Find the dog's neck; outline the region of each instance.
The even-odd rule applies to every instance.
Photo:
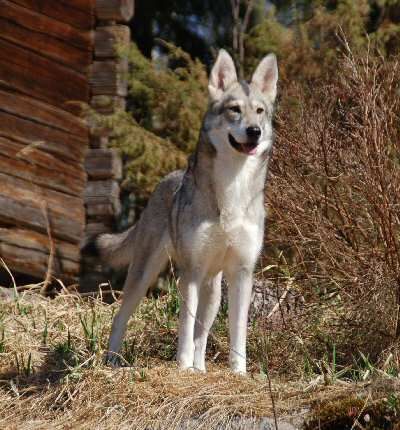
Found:
[[[220,211],[226,203],[223,195],[223,190],[227,190],[233,183],[237,192],[236,195],[232,195],[229,202],[237,205],[242,204],[246,206],[255,203],[262,205],[264,204],[264,193],[265,183],[270,153],[271,144],[268,150],[264,153],[257,156],[245,156],[241,154],[227,153],[227,155],[219,154],[217,150],[208,137],[207,133],[204,129],[201,130],[198,144],[194,153],[189,159],[188,172],[193,178],[196,184],[196,188],[206,195],[210,199],[215,199],[215,205]],[[236,198],[242,201],[231,201]],[[240,188],[243,188],[242,193]]]

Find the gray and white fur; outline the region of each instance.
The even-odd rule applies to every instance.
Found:
[[[183,299],[179,319],[179,337],[177,359],[180,369],[196,369],[205,372],[205,354],[208,335],[220,305],[222,274],[226,277],[228,284],[230,347],[230,365],[233,372],[246,373],[246,341],[248,313],[252,290],[254,268],[263,244],[265,210],[264,205],[264,189],[269,158],[273,140],[272,125],[273,105],[275,100],[278,75],[276,56],[272,54],[265,57],[258,66],[249,83],[238,81],[233,60],[226,51],[221,50],[211,72],[209,82],[209,108],[205,116],[195,152],[190,158],[186,171],[175,171],[162,180],[151,197],[138,222],[130,229],[119,235],[103,234],[96,239],[95,244],[103,259],[116,267],[129,266],[121,307],[113,322],[109,345],[108,360],[113,362],[121,346],[128,320],[159,274],[172,259],[178,267],[180,278],[178,288]]]

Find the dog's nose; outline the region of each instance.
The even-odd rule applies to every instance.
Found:
[[[251,126],[246,128],[246,132],[247,136],[251,139],[256,140],[261,136],[261,131],[260,127],[256,126]]]

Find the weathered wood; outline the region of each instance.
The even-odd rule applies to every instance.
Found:
[[[130,41],[130,30],[128,26],[124,25],[115,25],[111,26],[97,27],[95,32],[94,43],[95,48],[94,50],[96,58],[114,58],[118,56],[117,48],[121,47],[125,47],[129,45]]]
[[[98,198],[100,200],[105,198],[108,199],[112,199],[119,198],[119,192],[120,192],[118,183],[114,180],[100,180],[98,181],[88,181],[85,192],[85,203],[89,203],[90,201],[96,202]]]
[[[132,18],[134,10],[134,0],[96,0],[96,15],[99,20],[104,21],[118,21],[127,22]]]
[[[86,184],[86,175],[81,165],[77,163],[68,163],[55,157],[54,155],[47,153],[32,145],[30,141],[17,140],[13,140],[0,136],[0,154],[13,159],[20,159],[41,168],[50,168],[58,174],[65,175],[76,180],[80,184]]]
[[[126,106],[126,100],[124,97],[105,95],[100,95],[92,97],[90,105],[98,112],[102,114],[111,114],[118,110],[125,110]]]
[[[34,231],[12,227],[6,228],[0,228],[0,242],[17,246],[23,248],[36,250],[49,255],[50,245],[50,240],[48,236]],[[80,254],[79,247],[73,244],[55,239],[53,239],[55,250],[55,257],[69,260],[73,262],[79,263],[80,259]]]
[[[43,212],[39,207],[39,203],[28,202],[22,201],[13,197],[3,196],[0,192],[0,205],[1,209],[0,216],[0,222],[1,224],[18,226],[34,230],[46,234],[46,221],[44,217]],[[49,216],[53,231],[54,237],[74,243],[79,245],[83,232],[83,222],[74,220],[70,217],[67,208],[64,215],[58,214],[49,209]]]
[[[0,252],[7,265],[12,272],[27,274],[41,279],[45,278],[48,268],[48,262],[49,258],[47,254],[36,249],[28,248],[24,248],[17,245],[2,242],[0,237]],[[62,277],[64,281],[69,280],[67,281],[75,280],[79,274],[79,263],[67,259],[63,259],[56,256],[53,261],[52,275],[58,277]]]
[[[93,28],[95,18],[94,13],[94,0],[16,0],[12,0],[13,2],[42,14],[49,16],[58,20],[69,24],[80,29],[89,29]]]
[[[117,61],[108,60],[106,61],[95,61],[92,65],[90,73],[90,81],[92,93],[94,95],[110,95],[127,96],[127,83],[126,74],[128,67],[126,60],[121,59]]]
[[[121,204],[119,198],[119,193],[120,191],[118,182],[110,179],[109,180],[97,181],[89,181],[87,184],[84,195],[84,199],[88,214],[95,215],[95,211],[103,210],[105,208],[100,208],[100,206],[105,205],[112,205],[114,214],[118,214],[121,209]],[[95,208],[96,204],[99,206]]]
[[[83,195],[86,179],[84,167],[85,154],[89,145],[89,127],[85,122],[70,113],[79,112],[79,102],[89,103],[90,97],[90,88],[88,75],[94,52],[94,44],[95,0],[0,0],[0,253],[12,270],[43,278],[48,268],[49,244],[47,229],[49,221],[55,248],[54,274],[64,279],[77,278],[80,268],[79,242],[83,239],[85,224],[85,209]]]
[[[90,137],[90,148],[97,148],[104,149],[108,148],[109,144],[109,140],[107,136],[101,136],[93,134]]]
[[[76,221],[84,221],[84,210],[81,199],[73,196],[67,196],[63,193],[45,188],[37,186],[29,181],[13,177],[0,173],[0,193],[4,196],[12,197],[21,201],[30,202],[37,206],[42,201],[46,202],[49,208],[54,212],[65,214],[68,212],[68,216],[72,217]]]
[[[19,1],[11,0],[2,0],[1,11],[1,16],[3,19],[7,19],[35,32],[52,36],[68,43],[68,46],[72,46],[87,51],[92,51],[93,39],[91,31],[85,31],[79,30],[74,27],[59,20],[47,16],[39,12],[39,13],[32,8],[23,7],[17,4]],[[90,0],[85,0],[86,5],[90,3]]]
[[[4,40],[0,39],[0,81],[4,82],[9,87],[13,88],[38,99],[49,103],[70,111],[75,112],[77,109],[72,102],[89,100],[89,86],[86,77],[69,68],[61,65],[54,61],[39,55],[27,49],[15,45]]]
[[[0,110],[19,116],[20,116],[56,129],[62,130],[66,132],[80,137],[82,143],[88,140],[89,131],[88,126],[84,120],[70,113],[43,102],[13,92],[5,91],[0,88]]]
[[[91,33],[78,30],[68,24],[63,23],[15,4],[7,0],[3,0],[0,4],[0,37],[16,44],[37,52],[41,55],[52,58],[63,64],[73,68],[79,72],[84,74],[86,67],[92,62],[92,40]]]
[[[87,149],[87,141],[77,136],[71,135],[63,131],[14,115],[8,113],[0,110],[0,136],[25,139],[28,137],[31,139],[31,145],[36,149],[53,154],[62,159],[77,162],[83,162]]]
[[[90,220],[86,226],[85,233],[86,237],[91,237],[96,235],[105,233],[110,232],[112,231],[112,227],[110,222],[106,223],[107,222],[90,222]]]
[[[76,178],[59,171],[54,170],[51,165],[45,167],[34,164],[28,159],[23,159],[22,157],[12,158],[4,156],[0,152],[0,173],[29,181],[33,184],[35,184],[45,188],[62,192],[68,195],[79,197],[82,196],[85,184],[85,181]]]
[[[85,217],[83,204],[80,198],[69,196],[59,192],[40,187],[27,181],[0,173],[0,223],[28,227],[38,231],[46,232],[46,221],[43,211],[43,203],[47,205],[50,223],[54,231],[54,237],[77,243],[79,242],[82,233]]]
[[[85,168],[89,178],[90,179],[98,180],[103,179],[120,179],[122,176],[122,162],[120,157],[116,150],[110,149],[92,149],[89,150],[85,160]]]
[[[102,203],[104,204],[99,203],[100,204],[86,204],[86,214],[88,218],[91,222],[98,219],[101,220],[113,220],[116,214],[115,207],[112,203]]]

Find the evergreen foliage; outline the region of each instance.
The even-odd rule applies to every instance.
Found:
[[[119,53],[128,59],[130,66],[128,81],[129,85],[128,112],[118,111],[112,115],[96,115],[96,119],[102,126],[112,130],[113,145],[120,150],[126,161],[123,186],[128,190],[133,190],[138,198],[147,198],[161,178],[173,170],[185,167],[187,155],[194,150],[197,140],[202,118],[207,102],[206,88],[207,78],[205,68],[198,60],[192,60],[189,55],[171,44],[162,42],[169,51],[169,61],[175,65],[171,69],[160,61],[154,64],[142,55],[134,43],[128,49]]]

